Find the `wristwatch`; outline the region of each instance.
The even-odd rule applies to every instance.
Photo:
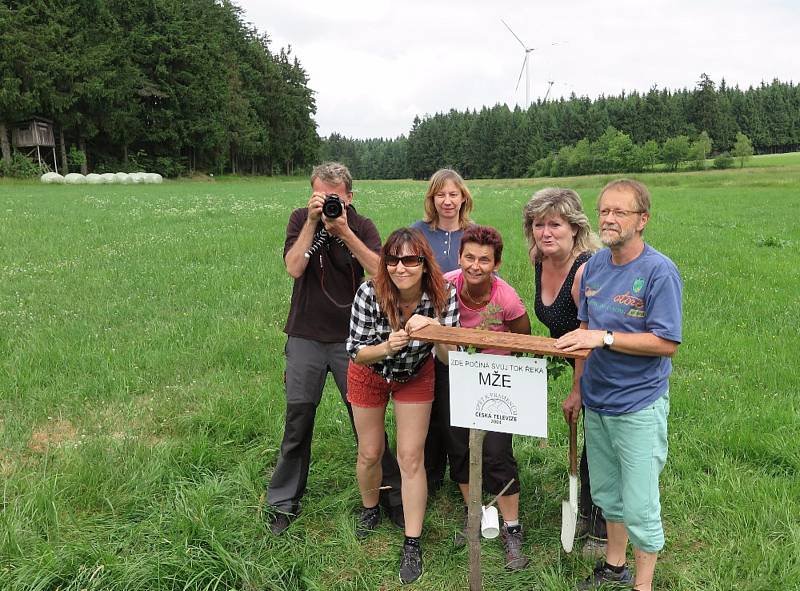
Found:
[[[607,330],[605,335],[603,337],[603,349],[608,350],[614,343],[614,335],[611,330]]]

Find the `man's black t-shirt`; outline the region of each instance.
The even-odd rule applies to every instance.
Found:
[[[364,276],[364,269],[355,257],[333,237],[329,237],[324,245],[312,254],[305,271],[294,283],[289,315],[284,330],[287,335],[329,343],[344,342],[348,338],[352,300]],[[347,209],[348,225],[357,237],[371,250],[378,253],[381,247],[380,236],[374,223],[369,219],[358,214],[351,204]],[[287,226],[283,257],[295,243],[308,217],[308,208],[293,210]],[[320,221],[316,233],[324,227]]]

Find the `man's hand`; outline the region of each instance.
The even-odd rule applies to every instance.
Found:
[[[582,397],[579,389],[573,388],[567,398],[562,403],[562,410],[567,423],[577,422],[582,408]]]
[[[346,235],[352,231],[349,227],[347,221],[347,207],[343,205],[342,208],[342,214],[335,218],[329,218],[323,215],[322,218],[326,231],[332,235],[344,239]]]
[[[313,192],[308,203],[308,220],[315,226],[322,216],[322,209],[325,199],[325,193]]]
[[[606,333],[601,330],[593,330],[578,328],[558,338],[555,344],[555,347],[569,352],[582,349],[593,349],[603,346],[603,340]]]

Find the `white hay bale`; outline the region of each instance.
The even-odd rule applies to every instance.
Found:
[[[100,175],[103,183],[107,183],[106,184],[115,182],[115,175],[112,173],[104,173]]]
[[[87,182],[85,176],[79,173],[70,173],[64,176],[64,182],[67,184],[84,184]]]
[[[89,184],[101,184],[103,181],[101,175],[94,173],[90,173],[86,175],[86,182]]]
[[[163,182],[163,178],[160,174],[156,173],[146,173],[144,182],[148,184],[160,184]]]
[[[136,171],[138,172],[131,173],[130,176],[132,180],[133,183],[137,184],[141,184],[145,182],[146,174],[148,174],[142,171]]]
[[[118,172],[114,174],[114,183],[119,184],[129,184],[132,182],[128,173],[122,172]]]
[[[41,175],[40,180],[42,183],[49,184],[64,184],[64,177],[58,173],[54,172],[48,172]]]

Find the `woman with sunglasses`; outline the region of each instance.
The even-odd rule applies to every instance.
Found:
[[[363,504],[356,530],[357,537],[366,537],[380,523],[379,490],[381,482],[381,460],[384,444],[385,412],[390,396],[393,401],[397,431],[397,455],[401,473],[401,492],[405,521],[405,538],[400,568],[401,583],[409,583],[418,579],[423,570],[420,539],[427,500],[427,484],[424,466],[424,445],[429,423],[434,384],[433,350],[438,358],[446,363],[452,346],[413,340],[413,332],[431,324],[458,326],[459,312],[455,288],[445,281],[427,242],[419,231],[402,227],[390,235],[381,250],[379,267],[376,276],[359,287],[353,303],[347,349],[351,357],[348,373],[348,400],[352,405],[358,440],[357,476]]]

